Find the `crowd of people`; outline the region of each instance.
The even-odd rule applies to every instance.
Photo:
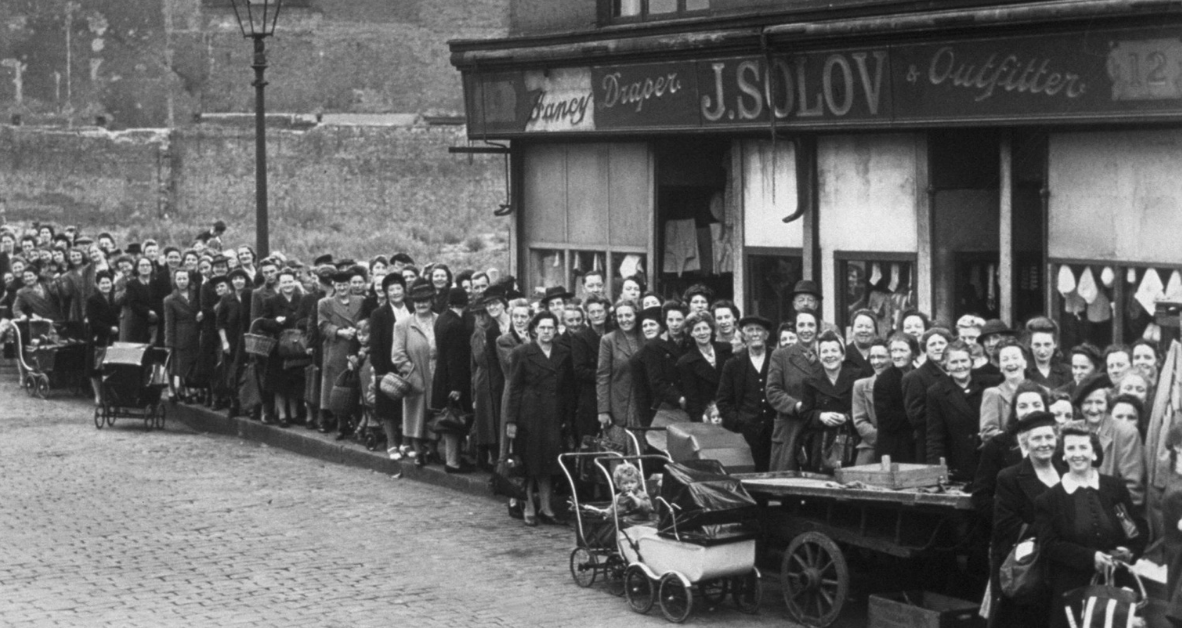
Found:
[[[578,296],[562,285],[523,293],[514,279],[494,269],[453,271],[443,263],[418,264],[404,252],[360,261],[323,255],[306,264],[277,253],[259,260],[251,246],[224,249],[225,225],[219,220],[183,248],[147,240],[121,248],[106,232],[93,237],[43,224],[0,231],[3,315],[19,321],[50,320],[91,344],[96,356],[87,370],[100,403],[99,358],[112,342],[151,343],[170,348],[171,397],[282,427],[298,425],[347,438],[381,426],[390,459],[442,465],[449,474],[491,468],[510,455],[519,457],[528,478],[524,506],[516,515],[528,525],[562,523],[550,502],[558,455],[598,436],[613,444],[627,442],[626,428],[680,421],[711,422],[743,435],[758,471],[816,471],[883,461],[947,465],[949,480],[963,484],[990,527],[992,625],[1066,625],[1058,593],[1088,583],[1096,571],[1138,558],[1151,540],[1163,538],[1177,596],[1182,443],[1180,423],[1155,411],[1164,358],[1157,343],[1059,348],[1057,323],[1041,315],[1012,330],[1002,322],[966,315],[948,327],[913,309],[882,325],[870,309],[852,313],[845,337],[821,317],[822,290],[811,280],[795,284],[792,319],[779,323],[747,314],[700,283],[670,297],[648,291],[641,276],[626,277],[610,288],[601,272],[585,273]],[[999,590],[996,570],[1016,545],[1032,537],[1040,543],[1054,586],[1033,599],[1007,599]],[[448,407],[473,417],[458,429],[437,429]]]

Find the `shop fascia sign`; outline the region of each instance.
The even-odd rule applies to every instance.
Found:
[[[685,61],[564,68],[541,71],[468,75],[472,133],[505,134],[707,128],[828,126],[852,123],[881,126],[956,120],[1110,119],[1122,115],[1181,116],[1182,40],[1178,29],[1127,29],[1062,35],[1051,35],[699,59]]]

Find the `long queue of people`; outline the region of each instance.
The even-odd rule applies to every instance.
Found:
[[[870,309],[851,314],[846,339],[821,318],[821,290],[813,281],[798,281],[793,292],[794,319],[779,323],[741,312],[701,283],[672,298],[647,291],[641,277],[624,277],[610,294],[602,272],[585,273],[579,295],[560,285],[528,295],[494,269],[453,273],[444,263],[418,265],[404,253],[359,262],[323,254],[308,265],[278,254],[259,260],[250,247],[223,250],[220,220],[185,249],[144,241],[121,250],[107,233],[92,239],[43,224],[25,231],[0,230],[0,267],[5,273],[3,304],[16,320],[48,319],[74,329],[100,353],[114,341],[154,343],[171,349],[172,396],[283,427],[295,424],[348,437],[380,425],[390,459],[443,465],[450,474],[490,468],[514,454],[528,477],[524,507],[514,514],[528,525],[561,522],[550,501],[558,454],[581,447],[588,436],[622,444],[629,428],[683,421],[714,423],[743,435],[758,471],[817,471],[883,460],[947,465],[950,480],[963,484],[990,527],[990,617],[993,625],[1066,625],[1059,593],[1086,584],[1097,571],[1138,558],[1151,540],[1161,539],[1178,596],[1182,449],[1179,415],[1155,400],[1178,375],[1155,343],[1060,349],[1056,322],[1039,316],[1017,329],[965,315],[951,328],[914,309],[882,323]],[[1054,585],[1032,599],[1007,599],[999,592],[997,568],[1019,543],[1038,538]],[[436,430],[437,417],[451,407],[472,415],[468,428]],[[348,385],[360,391],[358,411],[341,398]],[[95,365],[91,367],[97,400],[101,393]]]

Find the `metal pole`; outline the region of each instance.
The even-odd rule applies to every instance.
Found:
[[[264,90],[267,83],[264,79],[264,73],[267,67],[264,39],[264,35],[253,35],[254,57],[252,66],[255,72],[255,81],[253,85],[256,89],[256,241],[258,258],[262,259],[269,255],[267,181],[266,158],[265,101]]]

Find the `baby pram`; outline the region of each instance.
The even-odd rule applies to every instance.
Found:
[[[755,566],[756,540],[759,532],[757,504],[736,479],[726,473],[717,461],[694,460],[665,465],[660,493],[655,499],[658,512],[658,524],[618,525],[615,532],[617,549],[623,564],[624,591],[630,608],[639,613],[647,613],[657,600],[665,618],[674,623],[683,623],[693,614],[696,593],[714,605],[731,596],[739,610],[748,613],[757,612],[761,599],[760,574]],[[599,465],[611,484],[613,511],[617,508],[618,492],[606,465]]]
[[[52,388],[66,388],[77,394],[82,394],[86,387],[85,367],[87,359],[87,344],[81,340],[70,337],[65,325],[45,320],[22,322],[9,321],[7,328],[14,333],[19,382],[28,395],[45,399]]]
[[[117,418],[141,419],[146,430],[165,428],[166,408],[161,399],[162,391],[170,384],[166,368],[171,355],[168,350],[146,344],[130,343],[116,343],[106,349],[101,365],[101,404],[95,408],[94,415],[95,426],[98,430],[105,425],[112,426]]]

